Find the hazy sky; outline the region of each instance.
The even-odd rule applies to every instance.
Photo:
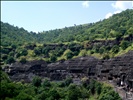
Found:
[[[75,24],[77,25],[82,24],[95,22],[101,20],[99,19],[104,20],[102,19],[107,18],[113,14],[118,13],[124,10],[129,8],[129,9],[133,8],[133,1],[2,1],[1,4],[1,19],[3,22],[7,22],[12,25],[20,27],[22,27],[27,30],[29,31],[40,32],[48,30],[62,28],[72,26]]]

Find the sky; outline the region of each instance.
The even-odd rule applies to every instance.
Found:
[[[22,27],[28,31],[38,32],[46,31],[56,29],[72,26],[77,25],[96,22],[100,20],[106,19],[110,17],[114,14],[119,13],[124,10],[129,9],[133,9],[133,1],[1,1],[1,21],[12,25],[17,26],[20,28]]]

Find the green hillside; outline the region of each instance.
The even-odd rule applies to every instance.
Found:
[[[48,63],[55,62],[61,60],[66,60],[74,58],[81,56],[91,55],[96,57],[100,59],[108,59],[125,53],[133,49],[133,10],[129,9],[123,12],[116,14],[109,18],[95,23],[91,23],[82,25],[75,25],[71,27],[66,27],[62,29],[51,30],[49,31],[44,31],[37,34],[33,32],[29,32],[22,28],[16,27],[7,23],[1,22],[1,44],[0,55],[1,53],[0,65],[4,65],[13,63],[17,61],[21,62],[22,64],[28,61],[33,60],[40,60],[40,59],[44,60]],[[1,75],[0,80],[1,84],[0,95],[1,100],[84,100],[122,100],[117,93],[116,93],[111,85],[93,80],[88,80],[87,77],[82,78],[81,85],[72,84],[72,78],[69,77],[61,82],[51,82],[46,79],[42,80],[39,76],[34,77],[31,83],[24,83],[24,81],[18,82],[12,82],[9,77],[6,73],[2,71],[2,66],[0,66],[0,73]]]
[[[101,21],[95,23],[91,23],[82,25],[76,25],[72,27],[67,27],[63,29],[52,30],[50,31],[43,32],[39,34],[40,36],[44,38],[40,39],[45,42],[53,43],[64,42],[70,42],[75,41],[77,42],[90,41],[98,39],[114,39],[120,37],[124,37],[124,36],[132,34],[133,30],[133,14],[133,10],[126,10],[119,14],[116,14],[109,18],[110,19],[105,19]]]
[[[133,50],[133,12],[132,8],[122,12],[118,14],[116,14],[109,18],[95,23],[91,23],[82,25],[77,25],[70,27],[66,27],[62,29],[51,30],[49,31],[44,31],[37,34],[33,32],[29,32],[22,28],[15,27],[7,23],[5,23],[1,22],[1,64],[9,64],[18,61],[24,62],[28,60],[41,59],[42,59],[48,62],[54,62],[59,60],[68,59],[74,58],[80,56],[84,56],[88,55],[95,56],[101,59],[107,59],[125,53],[130,50]]]

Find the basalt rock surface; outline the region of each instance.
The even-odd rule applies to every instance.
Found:
[[[96,67],[97,71],[96,70],[97,74],[97,77],[101,78],[99,79],[112,80],[116,82],[116,84],[121,85],[123,82],[123,85],[131,85],[129,86],[133,88],[133,51],[129,51],[128,53],[121,56],[116,57],[108,60],[103,60],[99,61]]]
[[[31,81],[35,75],[37,75],[43,78],[46,77],[51,79],[49,80],[62,80],[69,76],[69,77],[76,78],[80,79],[84,77],[93,78],[103,80],[112,80],[115,84],[119,85],[123,84],[132,88],[133,88],[133,51],[129,51],[129,52],[125,54],[111,59],[105,60],[100,60],[96,58],[90,56],[80,57],[65,61],[59,61],[55,63],[52,63],[48,64],[44,61],[42,60],[36,61],[30,61],[23,64],[19,62],[16,62],[10,65],[7,65],[3,70],[8,73],[9,77],[13,80],[15,81],[19,81],[23,80],[26,82],[31,82]]]
[[[48,64],[48,67],[47,65],[50,75],[50,79],[53,80],[60,78],[58,79],[60,80],[64,79],[69,76],[70,77],[74,78],[88,76],[89,74],[94,76],[95,74],[96,66],[98,61],[99,60],[93,57],[87,56],[85,57],[80,57],[70,60],[60,62]],[[57,74],[57,78],[56,76]]]
[[[25,64],[18,62],[16,62],[10,65],[5,66],[4,71],[5,69],[6,74],[7,72],[9,76],[12,80],[16,81],[20,81],[31,82],[34,76],[37,75],[42,77],[45,76],[45,75],[47,71],[47,63],[45,61],[41,60],[38,61],[34,60],[35,61],[30,61],[25,63]]]

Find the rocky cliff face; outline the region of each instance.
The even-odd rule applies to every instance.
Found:
[[[117,57],[107,60],[103,60],[99,61],[96,67],[97,71],[97,77],[99,77],[101,79],[108,80],[112,80],[116,82],[116,84],[120,85],[122,81],[125,85],[130,85],[130,87],[133,87],[133,51],[129,51],[128,53],[121,56]]]
[[[95,70],[98,60],[99,59],[97,59],[93,57],[88,56],[84,57],[79,57],[74,59],[61,62],[53,63],[47,65],[49,66],[47,66],[49,70],[50,74],[50,78],[53,80],[60,78],[59,79],[59,80],[62,79],[60,80],[64,79],[69,76],[74,78],[78,77],[82,78],[80,77],[88,76],[90,74],[95,74],[94,70]],[[55,76],[58,75],[57,77]],[[61,77],[58,77],[59,76]]]
[[[70,60],[65,61],[61,61],[54,63],[48,64],[44,61],[43,60],[35,61],[31,61],[27,62],[24,64],[22,64],[18,62],[14,63],[11,65],[7,65],[3,70],[8,73],[10,78],[15,81],[18,81],[23,80],[26,82],[30,82],[35,75],[37,75],[44,78],[45,77],[47,77],[51,79],[52,80],[62,80],[69,76],[69,77],[76,78],[81,78],[85,77],[98,79],[103,80],[111,80],[115,82],[116,84],[120,84],[122,82],[127,85],[128,85],[133,88],[133,51],[129,51],[128,53],[121,56],[106,60],[100,60],[96,58],[90,56],[80,57]]]
[[[28,82],[32,81],[33,77],[36,75],[43,77],[47,71],[47,66],[46,62],[42,61],[44,60],[40,60],[38,61],[31,61],[24,63],[26,64],[19,63],[21,62],[16,62],[10,65],[5,66],[5,69],[4,69],[6,73],[8,73],[9,76],[12,80],[17,81],[22,81],[22,80],[26,82]]]

